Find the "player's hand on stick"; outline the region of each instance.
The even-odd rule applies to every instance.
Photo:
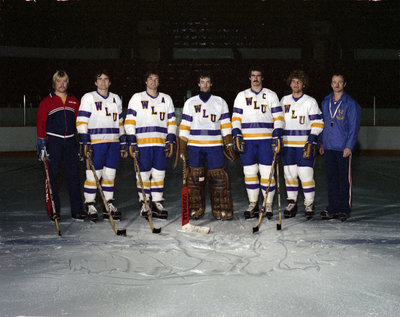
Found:
[[[274,153],[280,154],[283,144],[282,137],[283,133],[283,129],[279,128],[273,130],[273,137],[271,146],[272,146]]]
[[[308,160],[312,160],[315,157],[316,153],[316,147],[318,140],[318,136],[313,134],[310,134],[307,142],[304,146],[303,149],[303,158]]]
[[[139,148],[137,144],[137,139],[135,135],[127,135],[126,139],[128,146],[129,155],[133,158],[139,158]]]
[[[120,141],[120,158],[127,158],[129,156],[128,151],[128,147],[126,141],[126,135],[121,135],[119,139]]]
[[[44,161],[44,159],[49,157],[49,156],[46,149],[46,140],[43,138],[38,138],[37,141],[37,152],[38,160],[40,161]]]
[[[164,149],[164,154],[166,158],[168,158],[172,157],[176,149],[176,136],[173,134],[168,134],[166,139],[166,143]]]
[[[240,129],[236,128],[235,127],[232,131],[233,137],[233,146],[235,151],[241,153],[243,153],[245,150],[245,142],[241,133]]]
[[[79,134],[80,144],[80,156],[82,161],[85,157],[86,158],[91,155],[92,151],[92,147],[89,134]]]

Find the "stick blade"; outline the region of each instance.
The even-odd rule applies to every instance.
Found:
[[[253,229],[253,234],[259,232],[259,226],[255,226],[257,227],[253,227],[253,228],[252,231]]]
[[[152,233],[156,234],[161,233],[161,228],[153,228]]]
[[[281,224],[277,224],[277,230],[281,230]]]
[[[121,229],[116,231],[118,232],[116,233],[117,235],[126,236],[127,235],[126,230],[127,229]]]

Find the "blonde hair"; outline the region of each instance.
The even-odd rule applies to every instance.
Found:
[[[57,70],[54,74],[52,80],[53,86],[54,88],[54,85],[57,79],[62,78],[64,78],[66,81],[68,85],[69,83],[69,77],[67,73],[65,71],[61,70]]]

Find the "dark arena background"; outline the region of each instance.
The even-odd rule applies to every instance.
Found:
[[[254,0],[0,0],[0,317],[30,316],[109,317],[212,316],[225,317],[395,317],[400,316],[400,210],[399,189],[400,161],[400,1]],[[328,184],[324,158],[319,155],[315,161],[315,216],[310,221],[304,217],[303,192],[299,191],[299,211],[296,217],[282,220],[278,231],[278,198],[275,194],[272,220],[264,219],[258,233],[251,232],[258,220],[243,218],[248,204],[241,161],[226,162],[233,197],[234,213],[232,221],[218,221],[212,216],[208,192],[204,217],[190,223],[212,229],[209,234],[182,231],[181,216],[182,163],[175,170],[171,161],[165,177],[164,204],[169,214],[167,220],[154,219],[154,228],[163,228],[160,234],[152,234],[147,221],[141,216],[132,158],[121,159],[115,181],[115,203],[123,218],[114,225],[127,235],[115,235],[109,221],[75,221],[71,217],[65,170],[60,168],[59,183],[61,207],[60,236],[47,215],[45,203],[45,169],[36,156],[36,115],[39,103],[50,92],[52,77],[56,70],[65,70],[70,76],[69,92],[78,98],[95,89],[93,74],[99,69],[108,69],[112,74],[110,91],[122,97],[124,112],[132,95],[145,89],[143,75],[150,68],[160,71],[160,91],[172,96],[179,125],[184,101],[198,92],[197,76],[200,71],[210,71],[214,78],[212,92],[226,100],[231,111],[237,93],[250,87],[248,69],[253,64],[265,70],[263,86],[276,92],[279,98],[290,93],[286,80],[291,70],[302,69],[310,76],[310,85],[305,92],[320,102],[332,91],[330,84],[332,72],[343,72],[347,78],[346,90],[362,107],[362,116],[358,142],[352,156],[353,203],[351,217],[343,222],[335,219],[322,221],[319,215],[328,201]],[[282,165],[280,168],[282,208],[286,207],[286,191]],[[80,166],[81,186],[86,176],[83,162]],[[102,200],[97,196],[97,207],[100,211]]]

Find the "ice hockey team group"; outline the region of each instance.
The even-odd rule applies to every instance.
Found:
[[[268,192],[262,210],[267,218],[273,218],[273,204],[276,185],[273,170],[279,156],[282,163],[287,195],[287,204],[283,212],[285,218],[295,217],[298,209],[299,179],[304,193],[304,215],[309,219],[313,217],[315,209],[314,199],[315,193],[314,162],[317,151],[325,157],[328,186],[328,205],[321,213],[321,219],[337,218],[344,220],[350,215],[352,202],[351,160],[360,125],[361,109],[357,102],[345,92],[346,80],[344,74],[336,73],[330,78],[332,91],[322,102],[320,109],[316,100],[304,92],[309,83],[307,76],[303,70],[295,70],[286,79],[292,93],[279,100],[277,94],[271,90],[263,87],[263,74],[261,69],[254,67],[249,70],[250,88],[239,92],[234,102],[232,116],[225,100],[212,94],[212,76],[206,72],[198,76],[199,94],[185,101],[177,136],[177,123],[173,102],[170,96],[158,91],[160,75],[152,69],[144,75],[146,90],[132,95],[124,121],[121,98],[110,91],[111,79],[107,70],[99,70],[94,77],[95,90],[84,95],[80,101],[68,93],[69,77],[65,71],[57,71],[52,78],[53,91],[39,104],[37,116],[37,143],[39,160],[44,161],[49,173],[49,185],[46,181],[46,201],[48,217],[53,220],[60,219],[60,202],[57,181],[60,163],[65,163],[72,218],[82,220],[86,218],[96,222],[100,204],[96,205],[96,195],[100,186],[103,193],[103,217],[108,218],[110,213],[114,220],[121,220],[121,212],[116,208],[114,200],[114,183],[120,158],[132,157],[137,167],[136,172],[138,196],[141,206],[141,215],[164,219],[168,217],[163,195],[165,176],[171,158],[176,164],[179,158],[185,161],[186,184],[189,191],[189,216],[193,219],[200,219],[205,213],[205,185],[208,180],[212,213],[217,220],[229,220],[233,218],[233,203],[229,177],[225,167],[225,157],[232,161],[240,157],[249,204],[244,213],[245,219],[259,216],[260,189],[263,201]],[[79,171],[79,159],[84,161],[86,166],[86,179],[84,183],[84,205],[82,201]],[[50,183],[54,202],[53,208],[49,198],[49,189]],[[76,131],[79,137],[79,145],[76,139]]]

